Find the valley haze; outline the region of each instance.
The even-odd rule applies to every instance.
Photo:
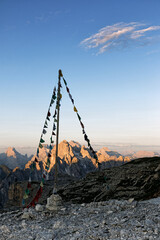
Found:
[[[116,144],[111,143],[99,142],[100,143],[93,142],[92,144],[95,150],[97,151],[104,147],[108,147],[110,150],[117,151],[123,155],[133,154],[134,153],[138,151],[151,151],[160,153],[160,146],[158,145],[142,145],[123,143],[114,143]],[[26,154],[29,156],[34,155],[36,151],[36,146],[14,146],[14,145],[10,147],[16,148],[16,150],[22,154]],[[0,146],[0,153],[6,152],[7,148],[11,146]],[[82,145],[85,145],[85,143],[83,143],[80,141],[78,142]]]

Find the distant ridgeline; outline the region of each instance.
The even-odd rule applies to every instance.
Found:
[[[97,167],[95,160],[92,155],[89,149],[84,146],[81,146],[78,142],[72,141],[68,142],[64,140],[58,146],[59,166],[59,170],[61,173],[65,173],[75,177],[80,178],[84,177],[88,172],[95,171]],[[28,174],[30,170],[29,169],[34,160],[35,156],[27,157],[27,155],[23,155],[16,151],[15,148],[8,148],[6,153],[0,153],[0,181],[11,172],[17,175],[17,180],[23,180]],[[96,153],[98,160],[102,165],[102,169],[120,165],[125,162],[129,161],[133,159],[144,157],[160,156],[156,153],[147,151],[140,151],[131,155],[123,157],[119,152],[109,150],[106,146],[97,151]],[[45,147],[40,150],[39,155],[39,159],[40,167],[37,163],[35,170],[32,175],[33,175],[33,180],[37,180],[41,177],[41,173],[43,169],[46,165],[49,148],[46,143]],[[55,145],[51,152],[50,164],[49,171],[49,179],[53,179],[53,175],[55,160]],[[3,169],[5,165],[7,168]],[[24,178],[22,176],[24,171]]]

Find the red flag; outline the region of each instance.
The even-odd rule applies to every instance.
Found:
[[[52,116],[51,115],[50,111],[48,111],[48,117]]]
[[[80,121],[82,128],[84,128],[84,126],[82,122]]]
[[[70,88],[66,87],[68,93],[69,93],[69,89]]]

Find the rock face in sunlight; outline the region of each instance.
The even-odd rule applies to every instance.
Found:
[[[145,157],[150,157],[159,156],[159,154],[151,151],[139,151],[137,152],[132,155],[132,159],[140,158]]]
[[[78,143],[73,141],[69,142],[65,140],[58,144],[58,154],[59,158],[58,162],[59,172],[65,174],[78,178],[81,178],[85,176],[89,172],[97,170],[96,162],[91,153],[89,149],[84,146],[82,146]],[[97,152],[97,155],[99,160],[102,164],[102,168],[117,166],[123,163],[124,159],[123,158],[119,153],[112,151],[108,151],[110,155],[107,154],[106,148],[104,148],[104,152],[102,148],[101,151]],[[39,158],[42,168],[40,167],[38,163],[36,163],[36,167],[37,171],[41,173],[41,172],[45,166],[47,159],[47,154],[49,150],[46,148],[42,148],[41,150],[40,148]],[[56,148],[55,145],[52,151],[51,162],[49,172],[49,179],[53,179],[54,172],[55,158],[55,154]],[[25,169],[29,169],[30,166],[34,160],[34,156],[25,166]],[[34,179],[37,180],[39,179]]]

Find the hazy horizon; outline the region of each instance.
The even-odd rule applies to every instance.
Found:
[[[135,152],[142,151],[149,151],[156,152],[160,154],[160,145],[140,145],[124,143],[114,143],[116,144],[111,143],[107,143],[103,142],[97,143],[93,142],[92,144],[93,148],[97,151],[104,147],[110,148],[108,149],[111,150],[116,151],[118,152],[125,155]],[[36,153],[37,146],[17,146],[11,145],[13,146],[0,146],[0,153],[4,153],[7,149],[8,147],[12,147],[22,154],[26,154],[29,156]],[[85,142],[75,141],[81,144],[79,145],[84,145],[87,147],[86,143]],[[69,142],[75,140],[66,140]],[[61,142],[60,140],[59,144]]]

